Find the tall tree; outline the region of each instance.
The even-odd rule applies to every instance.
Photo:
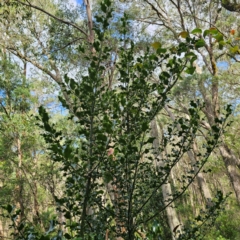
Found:
[[[208,73],[209,78],[205,78],[206,75],[197,74],[196,78],[198,81],[198,87],[197,91],[200,91],[202,97],[205,103],[204,113],[208,120],[208,125],[204,126],[210,128],[215,118],[218,118],[222,109],[221,104],[219,85],[222,80],[219,74],[217,65],[219,60],[229,57],[237,61],[235,56],[238,47],[232,44],[236,44],[232,39],[231,34],[235,34],[235,30],[231,31],[232,27],[234,29],[239,18],[236,15],[233,23],[232,15],[227,14],[225,10],[221,10],[221,3],[212,1],[207,2],[182,0],[169,1],[169,4],[163,1],[153,1],[149,0],[142,3],[145,7],[146,11],[144,12],[139,20],[152,25],[156,25],[156,33],[158,28],[163,31],[167,39],[171,39],[180,43],[184,38],[188,38],[191,34],[201,41],[200,46],[204,47],[196,50],[202,59],[201,64],[204,64],[204,68]],[[233,150],[231,150],[223,138],[222,143],[219,147],[220,153],[224,162],[238,202],[240,202],[240,191],[239,187],[240,175],[238,167],[240,162]],[[228,26],[223,22],[227,22],[232,25]],[[206,31],[199,30],[201,29]]]

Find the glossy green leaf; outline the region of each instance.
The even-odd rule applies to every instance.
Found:
[[[210,32],[209,30],[205,30],[203,34],[204,38],[211,33]]]
[[[205,46],[206,44],[204,40],[203,39],[199,39],[195,44],[195,46],[197,49]]]
[[[192,75],[195,71],[196,67],[188,67],[185,72],[188,74]]]
[[[202,30],[198,28],[195,29],[190,32],[193,34],[202,34]]]

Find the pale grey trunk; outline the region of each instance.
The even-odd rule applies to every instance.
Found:
[[[240,172],[239,168],[240,166],[240,162],[239,158],[237,158],[233,152],[227,145],[224,141],[224,139],[223,137],[221,145],[219,147],[220,153],[227,171],[228,175],[228,177],[232,185],[238,204],[240,204]],[[204,122],[204,126],[208,129],[212,128],[211,127],[209,123]]]
[[[200,171],[196,177],[197,182],[200,189],[205,199],[207,206],[210,206],[212,202],[211,203],[212,196],[211,192],[208,186],[203,173],[201,172]],[[192,164],[193,165],[195,166],[194,169],[196,173],[198,171],[198,169],[195,165],[195,164],[198,160],[197,153],[198,155],[198,148],[196,143],[194,140],[193,147],[194,152],[190,150],[189,152],[188,150],[188,155],[191,160]]]
[[[5,238],[4,235],[3,225],[1,219],[0,222],[0,239],[4,239]]]
[[[37,171],[37,158],[35,150],[34,152],[34,156],[33,163],[34,161],[33,174],[32,172],[33,178],[33,188],[32,186],[33,192],[33,219],[36,224],[40,224],[42,230],[43,229],[44,231],[44,226],[42,220],[40,216],[40,208],[38,200],[38,184],[37,186],[38,181],[36,177]]]
[[[0,217],[0,239],[4,239],[4,235],[5,237],[4,233],[4,229],[3,224],[2,217]],[[0,192],[2,190],[3,186],[3,182],[0,180]],[[3,214],[2,209],[0,209],[0,216]],[[1,176],[1,178],[0,179],[1,179],[3,176]]]
[[[0,240],[3,239],[5,239],[6,238],[4,230],[3,220],[4,219],[0,218]],[[2,210],[0,210],[0,214],[2,214]],[[1,190],[1,186],[0,187]],[[1,185],[1,182],[0,184]]]
[[[18,163],[18,168],[16,173],[16,177],[18,181],[18,185],[15,187],[16,197],[16,205],[17,209],[20,209],[21,211],[19,215],[19,217],[16,222],[17,226],[20,224],[24,216],[24,209],[25,211],[23,200],[23,186],[22,169],[22,158],[21,141],[19,137],[17,139],[17,145]]]
[[[166,209],[167,216],[172,236],[172,239],[175,240],[178,235],[177,232],[181,232],[181,225],[175,208],[174,203],[171,203]],[[160,144],[159,129],[156,120],[154,119],[151,124],[151,128],[152,136],[156,138],[155,139],[153,143],[155,149],[158,153],[157,155],[161,154],[158,151]],[[163,184],[161,190],[162,188],[163,199],[165,206],[169,204],[171,200],[172,196],[172,191],[170,183],[165,183],[167,184]],[[159,164],[163,165],[163,163],[160,162],[155,164]]]
[[[232,150],[228,148],[227,144],[225,144],[224,139],[219,147],[221,156],[222,156],[228,175],[229,178],[235,193],[238,202],[240,205],[240,175],[238,167],[240,166],[239,160],[234,154]],[[215,107],[211,102],[206,93],[206,89],[201,81],[199,81],[199,87],[203,97],[206,104],[204,112],[207,118],[209,123],[205,123],[204,126],[209,129],[215,124],[214,119],[214,117],[217,117],[215,113],[216,112],[219,108],[218,103],[215,104]],[[217,94],[215,90],[215,95]],[[215,108],[215,112],[214,111]]]
[[[200,189],[205,199],[206,203],[208,206],[211,205],[212,194],[207,184],[203,173],[201,172],[199,172],[196,177],[197,182]],[[197,155],[198,150],[196,142],[194,142],[193,145],[193,149],[194,151],[191,150],[187,151],[188,156],[195,171],[196,173],[198,170],[198,169],[195,165],[198,160],[196,155]],[[165,106],[165,109],[170,117],[173,121],[175,120],[175,116],[173,114],[167,106]],[[176,126],[178,127],[178,130],[180,130],[180,126]]]
[[[238,164],[237,160],[238,160],[231,150],[224,144],[224,145],[219,146],[219,149],[224,162],[226,168],[228,173],[229,178],[235,193],[238,202],[240,205],[240,171],[238,167],[236,165]]]
[[[181,231],[181,225],[177,214],[176,211],[174,203],[172,203],[166,208],[167,218],[168,216],[168,221],[171,231],[172,235],[172,239],[175,240],[178,234],[177,235],[177,231]],[[165,205],[169,204],[170,200],[171,202],[172,191],[170,183],[167,183],[163,185],[161,189],[162,189],[162,192]]]

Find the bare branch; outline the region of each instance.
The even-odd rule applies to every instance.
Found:
[[[52,51],[53,52],[51,53],[56,52],[60,50],[62,50],[76,42],[83,39],[84,38],[79,37],[81,38],[77,38],[63,46],[59,48]]]
[[[25,6],[27,6],[33,8],[42,12],[56,20],[60,22],[73,27],[78,30],[82,33],[87,37],[88,37],[88,34],[81,28],[75,24],[71,22],[60,18],[55,16],[47,11],[39,7],[28,2],[28,4],[25,3],[19,0],[14,0],[21,4]]]

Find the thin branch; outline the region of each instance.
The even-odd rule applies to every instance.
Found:
[[[88,34],[81,28],[75,24],[71,22],[60,18],[56,16],[55,16],[47,11],[37,6],[32,4],[28,1],[28,4],[25,3],[19,0],[14,0],[21,4],[25,6],[27,6],[33,8],[42,12],[56,20],[60,22],[73,27],[78,30],[82,33],[87,37],[88,37]]]
[[[79,40],[85,39],[81,37],[80,37],[76,39],[74,39],[74,40],[59,48],[52,51],[51,53],[56,52],[62,50],[71,45]]]
[[[2,103],[3,102],[0,102],[1,106],[9,119],[11,119],[9,114],[6,109]]]
[[[228,53],[227,55],[232,58],[237,62],[239,63],[240,62],[239,58],[238,60],[234,55]]]
[[[156,13],[161,20],[162,18],[165,19],[167,18],[164,16],[163,15],[150,1],[146,0],[145,0],[147,3],[148,4],[152,7],[153,11],[156,12]]]
[[[14,55],[20,58],[21,59],[23,59],[28,62],[32,64],[39,69],[46,73],[53,79],[57,82],[59,83],[59,81],[57,81],[56,76],[57,75],[55,75],[49,70],[45,68],[41,65],[35,61],[34,61],[28,57],[24,55],[19,51],[15,49],[11,48],[7,48],[8,51]]]

